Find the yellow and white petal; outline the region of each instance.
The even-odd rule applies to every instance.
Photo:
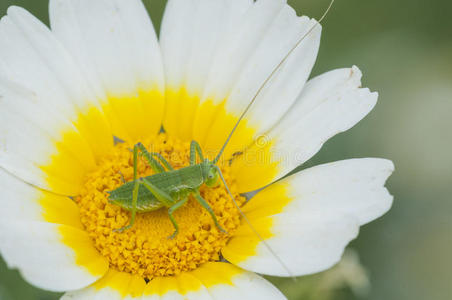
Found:
[[[35,188],[10,174],[0,168],[0,189],[2,193],[0,197],[0,204],[2,208],[0,215],[0,220],[10,219],[16,221],[32,221],[47,222],[66,225],[82,229],[84,229],[80,221],[79,210],[76,204],[70,198],[58,195]]]
[[[172,277],[159,277],[151,280],[147,285],[142,278],[128,274],[110,270],[106,276],[98,282],[87,288],[80,291],[70,292],[63,296],[62,300],[67,300],[71,299],[76,300],[82,299],[105,300],[130,300],[134,299],[149,300],[218,300],[241,299],[287,299],[276,288],[264,279],[257,275],[240,269],[230,264],[217,262],[219,263],[208,263],[191,272],[185,272]]]
[[[9,82],[4,78],[0,78],[0,92],[3,97],[0,107],[0,133],[1,137],[0,158],[0,166],[27,182],[41,188],[68,195],[77,195],[82,184],[83,175],[95,166],[95,160],[89,145],[83,137],[69,121],[42,106],[33,104],[33,101],[45,101],[41,98],[37,98],[36,94],[16,84]],[[67,134],[65,143],[65,131],[71,133]]]
[[[108,262],[93,248],[91,239],[85,231],[69,226],[43,222],[2,219],[0,223],[0,252],[10,268],[17,268],[26,280],[37,287],[52,291],[65,291],[79,289],[91,284],[104,275],[108,269]],[[74,248],[80,250],[75,252]]]
[[[2,208],[0,212],[0,252],[10,268],[17,268],[27,280],[38,287],[54,291],[63,291],[82,288],[92,283],[102,276],[107,271],[108,263],[94,248],[91,240],[81,225],[77,207],[73,201],[66,197],[60,196],[37,189],[12,176],[0,168],[0,187],[2,194],[0,201]]]
[[[60,300],[79,299],[103,300],[138,299],[143,299],[143,293],[146,283],[142,277],[123,272],[119,272],[111,268],[105,275],[105,276],[91,286],[83,288],[83,289],[66,293]]]
[[[357,236],[359,227],[379,217],[388,211],[392,204],[392,197],[383,185],[394,169],[392,162],[387,160],[366,158],[341,161],[307,169],[273,184],[256,195],[243,209],[245,213],[261,235],[294,275],[305,275],[325,270],[339,261],[344,249],[349,242]],[[227,260],[245,269],[260,273],[287,277],[288,273],[249,228],[244,223],[222,252]]]
[[[160,39],[166,79],[166,110],[164,122],[164,129],[174,135],[188,140],[193,137],[193,124],[196,111],[198,107],[211,66],[211,62],[218,48],[221,38],[228,29],[240,19],[243,14],[252,5],[250,0],[236,0],[232,1],[222,0],[197,0],[193,1],[179,0],[169,0],[166,6],[161,28]]]
[[[306,17],[297,17],[291,6],[285,6],[279,13],[251,56],[247,58],[246,62],[241,68],[239,74],[231,75],[238,77],[234,80],[232,88],[225,97],[224,108],[215,116],[206,139],[205,144],[208,149],[219,149],[232,129],[239,116],[257,93],[259,89],[271,73],[301,37],[305,35],[317,22]],[[292,105],[301,91],[310,73],[316,59],[320,40],[321,29],[320,25],[314,29],[288,59],[260,93],[244,121],[237,130],[226,149],[224,158],[230,157],[235,152],[244,150],[248,146],[257,138],[275,125]],[[231,63],[227,63],[226,74],[219,77],[227,78],[230,71]],[[212,91],[206,90],[206,95],[214,95],[215,86]],[[212,72],[222,74],[222,70],[214,70]],[[232,56],[223,60],[233,60]]]
[[[79,188],[82,174],[93,167],[98,156],[113,146],[112,134],[108,122],[99,107],[97,99],[70,56],[45,25],[21,8],[11,7],[8,11],[8,16],[3,17],[0,23],[0,90],[1,94],[0,111],[1,116],[0,165],[30,183],[45,189],[64,194],[76,194]]]
[[[207,289],[212,298],[217,300],[240,299],[264,299],[272,300],[287,299],[279,290],[266,280],[257,274],[240,269],[230,264],[224,263],[210,263],[194,271],[193,274]],[[188,299],[197,300],[196,296]],[[222,283],[218,283],[220,279]],[[235,273],[236,275],[230,276]]]
[[[113,126],[114,134],[123,139],[127,139],[131,141],[138,140],[150,134],[157,134],[160,128],[163,116],[164,104],[164,78],[160,50],[152,23],[141,0],[50,0],[50,20],[52,30],[75,58],[86,77],[95,88],[97,93],[102,100],[102,104],[107,115]]]
[[[169,1],[163,22],[161,36],[162,51],[167,71],[168,105],[164,123],[165,129],[170,133],[186,139],[193,138],[202,144],[204,149],[218,151],[240,114],[265,80],[297,41],[316,23],[306,17],[297,17],[293,9],[283,1],[226,1],[222,0],[206,1]],[[316,58],[320,36],[320,25],[293,54],[289,60],[261,94],[243,126],[239,129],[229,147],[225,156],[245,147],[251,143],[254,136],[274,125],[295,100],[310,72]],[[275,102],[276,93],[281,100]]]
[[[338,133],[348,130],[368,114],[374,108],[379,94],[370,92],[367,88],[361,88],[361,71],[356,67],[349,69],[338,69],[319,76],[309,81],[305,86],[297,101],[282,119],[280,123],[258,140],[241,156],[233,164],[234,172],[240,185],[239,189],[244,192],[254,190],[266,185],[285,175],[317,153],[326,141]]]

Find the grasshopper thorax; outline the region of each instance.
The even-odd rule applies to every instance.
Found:
[[[210,187],[214,187],[218,185],[219,185],[220,181],[219,180],[219,170],[217,166],[213,163],[206,159],[203,163],[201,163],[203,179],[205,184]]]

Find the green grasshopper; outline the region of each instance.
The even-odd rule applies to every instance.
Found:
[[[196,141],[192,141],[190,148],[190,166],[175,170],[165,158],[158,153],[149,153],[141,143],[137,143],[134,147],[133,152],[133,168],[134,176],[133,181],[124,184],[118,188],[110,192],[109,199],[111,202],[133,213],[129,225],[118,230],[120,232],[131,228],[135,222],[136,212],[141,213],[153,211],[167,206],[169,217],[175,229],[173,234],[169,238],[173,238],[178,234],[179,228],[173,214],[178,209],[182,207],[187,201],[191,194],[199,203],[204,208],[208,211],[218,229],[222,232],[227,233],[220,225],[212,209],[205,199],[201,197],[199,190],[204,183],[209,187],[217,186],[221,172],[216,163],[219,158],[219,156],[213,161],[204,158],[201,148]],[[137,165],[139,152],[147,161],[155,174],[142,178],[137,179]],[[201,162],[197,164],[196,162],[197,154]]]

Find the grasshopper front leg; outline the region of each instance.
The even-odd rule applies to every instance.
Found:
[[[138,157],[138,151],[139,149],[137,145],[134,147],[133,154],[133,166],[134,182],[134,186],[132,194],[132,214],[131,219],[128,225],[122,228],[114,230],[114,231],[118,232],[122,232],[131,228],[134,224],[136,215],[138,198],[139,184],[137,180],[137,176],[138,170],[137,171]]]
[[[138,193],[140,184],[139,182],[135,180],[134,186],[132,194],[133,194],[132,203],[132,211],[131,209],[132,215],[129,223],[130,224],[126,226],[119,229],[116,229],[113,231],[121,233],[133,227],[135,221],[137,209]]]

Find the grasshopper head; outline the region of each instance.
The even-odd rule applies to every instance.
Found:
[[[205,184],[210,187],[214,187],[218,185],[219,183],[219,173],[218,169],[216,165],[210,162],[204,164],[203,172]]]

